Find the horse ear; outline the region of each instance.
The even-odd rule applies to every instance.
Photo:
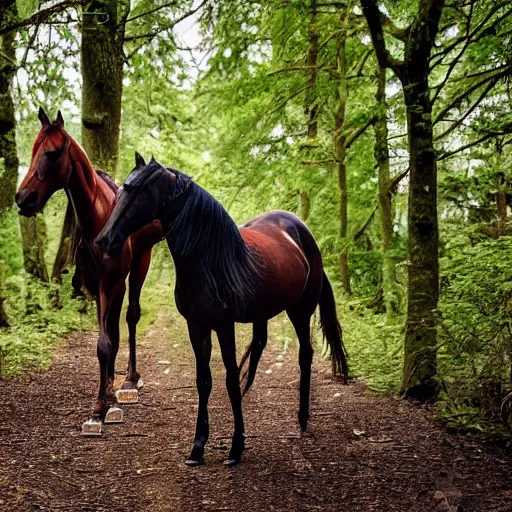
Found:
[[[136,167],[142,167],[146,165],[146,163],[144,159],[141,154],[136,151],[135,154],[135,163]]]
[[[40,106],[39,109],[38,114],[38,118],[40,121],[42,125],[42,127],[45,127],[49,125],[50,124],[50,120],[44,109]]]
[[[150,162],[156,162],[154,155],[152,154]]]
[[[64,120],[60,110],[59,110],[56,118],[55,123],[62,128],[64,127]]]

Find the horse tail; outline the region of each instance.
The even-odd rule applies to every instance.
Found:
[[[319,303],[320,313],[320,319],[323,335],[330,350],[332,365],[332,369],[334,377],[341,377],[345,383],[347,383],[348,375],[347,354],[343,343],[342,330],[341,326],[337,318],[335,301],[333,291],[330,283],[324,271],[323,272],[322,286]]]

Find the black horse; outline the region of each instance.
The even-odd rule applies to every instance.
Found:
[[[203,463],[204,448],[209,436],[209,427],[207,405],[212,383],[209,365],[211,352],[211,331],[216,330],[226,371],[226,384],[234,415],[234,431],[230,453],[226,464],[233,465],[239,462],[244,449],[245,435],[235,343],[235,322],[253,323],[253,338],[240,366],[250,357],[244,394],[252,384],[260,357],[267,342],[267,322],[285,309],[299,338],[300,390],[299,423],[304,431],[309,417],[309,404],[311,369],[313,351],[310,339],[310,319],[318,304],[324,336],[330,348],[334,374],[346,382],[347,368],[341,328],[336,316],[336,308],[332,289],[323,269],[320,251],[310,231],[295,215],[282,211],[273,211],[257,216],[239,229],[218,201],[183,173],[163,166],[152,159],[147,166],[142,157],[136,153],[136,166],[120,189],[117,203],[108,221],[96,241],[112,256],[119,254],[126,239],[134,232],[157,219],[161,221],[176,268],[175,298],[178,310],[185,317],[196,359],[197,385],[199,402],[194,445],[186,464],[195,466]]]

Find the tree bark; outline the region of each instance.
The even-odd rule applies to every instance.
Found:
[[[387,106],[385,94],[386,80],[386,68],[379,67],[377,91],[376,95],[377,111],[374,124],[375,138],[374,154],[378,165],[378,193],[379,215],[381,235],[382,269],[382,285],[387,321],[391,322],[398,311],[398,306],[396,284],[395,265],[390,253],[393,243],[393,222],[392,193],[390,189],[390,169],[387,122]]]
[[[346,156],[347,142],[345,130],[347,95],[348,95],[347,86],[346,38],[347,38],[346,22],[346,8],[343,8],[341,18],[342,27],[340,31],[338,55],[338,76],[337,99],[338,105],[335,115],[335,122],[333,138],[333,146],[335,157],[337,162],[338,178],[338,183],[340,195],[340,205],[339,209],[340,221],[340,237],[343,248],[339,256],[339,264],[343,288],[347,294],[351,294],[350,277],[349,272],[347,242],[348,220],[348,198],[347,189]]]
[[[15,133],[16,124],[12,94],[12,84],[13,76],[16,70],[15,63],[15,47],[14,42],[16,34],[14,30],[5,34],[0,40],[0,218],[6,210],[12,207],[16,190],[19,163],[17,153]],[[16,0],[7,0],[0,9],[0,27],[11,24],[17,19]]]
[[[430,101],[427,75],[425,74],[421,79],[404,87],[407,116],[410,158],[409,192],[408,203],[408,251],[409,255],[408,276],[408,302],[404,351],[404,362],[402,390],[405,395],[425,401],[434,397],[437,391],[436,375],[437,369],[436,357],[437,343],[436,314],[439,291],[437,199],[436,189],[437,181],[437,169],[433,138]]]
[[[19,164],[17,152],[15,133],[16,124],[12,94],[12,81],[15,70],[15,31],[10,31],[0,38],[0,219],[13,204],[17,181]],[[0,8],[0,29],[15,22],[17,15],[16,0],[6,0]],[[0,261],[0,327],[7,327],[9,324],[7,315],[4,309],[3,272],[2,266],[4,262]]]
[[[83,9],[81,60],[83,84],[82,89],[82,140],[84,148],[94,166],[99,167],[115,177],[118,161],[124,53],[123,48],[126,18],[129,12],[129,2],[112,0],[92,0]]]

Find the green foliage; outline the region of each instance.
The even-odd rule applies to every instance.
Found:
[[[440,347],[438,355],[438,363],[445,390],[441,408],[453,424],[458,414],[466,421],[469,414],[460,412],[461,408],[471,408],[478,411],[477,417],[486,420],[497,420],[500,401],[511,387],[512,353],[512,333],[511,329],[512,315],[512,269],[509,262],[512,255],[512,236],[503,236],[495,240],[487,238],[474,227],[461,234],[454,234],[445,245],[445,255],[442,259],[442,298],[440,308]],[[455,407],[459,412],[454,416],[448,412]]]
[[[5,281],[5,288],[7,292],[6,308],[12,327],[0,330],[0,377],[18,374],[29,369],[36,370],[47,368],[51,361],[54,347],[66,335],[75,330],[93,327],[95,320],[94,307],[83,300],[71,299],[71,277],[67,274],[61,287],[45,285],[21,272]],[[63,309],[56,309],[54,303],[57,293]],[[27,308],[33,310],[33,314],[27,314]]]

